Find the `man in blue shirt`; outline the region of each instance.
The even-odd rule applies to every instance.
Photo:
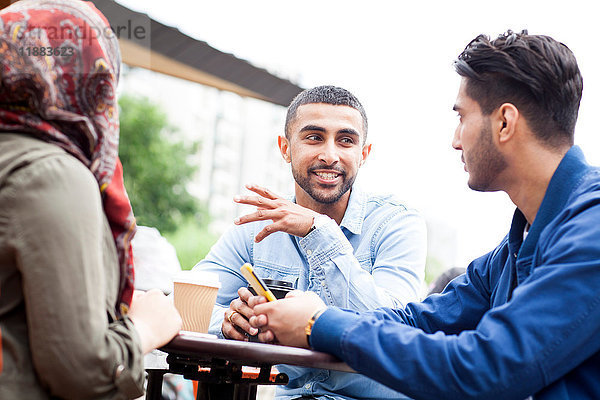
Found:
[[[582,79],[574,55],[566,46],[549,37],[509,32],[492,41],[482,35],[474,39],[457,59],[455,66],[462,80],[455,106],[460,118],[452,146],[461,151],[470,188],[481,191],[505,191],[517,207],[509,233],[495,250],[470,263],[465,274],[453,280],[441,294],[431,295],[422,302],[395,309],[386,308],[360,313],[327,307],[317,298],[305,293],[271,304],[257,304],[265,301],[259,296],[248,299],[256,314],[250,321],[254,326],[264,328],[261,338],[272,341],[274,334],[282,344],[309,347],[335,354],[356,370],[416,399],[555,399],[599,399],[600,392],[600,169],[588,165],[573,138],[582,90]]]
[[[206,257],[194,268],[218,272],[221,284],[209,332],[232,339],[245,340],[258,332],[247,321],[254,314],[245,302],[251,295],[240,272],[240,266],[248,261],[260,277],[291,282],[295,288],[314,292],[328,305],[363,311],[383,306],[399,307],[418,299],[424,272],[426,253],[426,230],[424,222],[417,212],[406,207],[390,196],[377,196],[362,192],[353,185],[359,169],[368,157],[371,147],[367,142],[367,117],[358,99],[345,89],[332,86],[321,86],[301,92],[292,102],[288,110],[284,136],[277,138],[283,159],[290,164],[295,182],[295,200],[291,201],[277,196],[267,189],[250,185],[246,187],[254,194],[234,197],[237,203],[256,206],[256,212],[235,219],[235,226],[224,234]],[[289,385],[277,389],[277,399],[309,398],[314,399],[396,399],[404,396],[366,377],[341,372],[285,366],[279,366],[280,371],[289,375]]]

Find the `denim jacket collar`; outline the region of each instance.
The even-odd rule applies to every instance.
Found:
[[[351,190],[351,191],[347,207],[343,218],[341,222],[340,227],[348,229],[352,233],[357,235],[361,234],[364,220],[366,215],[366,210],[368,197],[366,193],[361,191],[355,186]]]
[[[520,258],[524,258],[533,255],[537,243],[540,235],[544,228],[555,218],[566,203],[569,197],[578,185],[589,169],[589,167],[581,150],[578,146],[573,146],[564,156],[551,179],[542,202],[532,225],[526,238],[521,245],[523,238],[523,232],[527,221],[522,213],[518,208],[515,212],[509,236],[509,244],[512,254],[513,250],[518,252]]]
[[[345,228],[353,234],[358,235],[362,233],[363,224],[366,214],[368,195],[367,193],[362,191],[353,185],[350,195],[347,207],[343,218],[340,224],[340,228]],[[296,198],[294,195],[291,199],[296,204]]]

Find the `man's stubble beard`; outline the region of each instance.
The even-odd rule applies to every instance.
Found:
[[[292,161],[291,166],[293,176],[297,184],[312,198],[317,202],[324,204],[331,204],[335,203],[349,190],[350,190],[356,178],[356,174],[350,177],[344,172],[342,172],[342,182],[338,190],[328,196],[321,195],[318,190],[315,190],[310,181],[311,179],[312,169],[332,169],[324,166],[312,167],[308,169],[305,176],[300,173],[294,166]]]
[[[477,141],[468,158],[469,163],[467,165],[470,177],[468,185],[472,190],[479,191],[494,191],[500,189],[493,186],[500,173],[506,169],[508,165],[504,157],[494,145],[492,139],[492,134],[491,123],[488,118],[487,122],[481,130]]]

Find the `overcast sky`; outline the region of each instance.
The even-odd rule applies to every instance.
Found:
[[[457,264],[465,266],[468,261],[491,250],[507,232],[514,207],[506,195],[499,193],[476,193],[468,190],[459,152],[451,149],[451,140],[458,120],[452,109],[460,80],[452,68],[452,62],[470,40],[480,33],[495,36],[508,29],[519,30],[526,28],[533,34],[547,34],[565,43],[574,51],[584,78],[584,92],[576,138],[591,162],[600,165],[600,149],[595,117],[600,111],[600,48],[597,37],[597,12],[592,2],[564,1],[496,2],[466,1],[414,2],[386,1],[248,1],[118,0],[122,4],[171,26],[222,51],[228,52],[306,87],[333,83],[353,91],[365,106],[369,119],[369,140],[373,145],[371,156],[360,173],[360,183],[368,189],[379,192],[391,192],[422,211],[428,219],[457,228]]]

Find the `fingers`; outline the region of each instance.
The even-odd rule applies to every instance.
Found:
[[[232,339],[238,340],[242,340],[246,341],[248,338],[246,334],[252,335],[256,335],[258,333],[258,329],[255,328],[250,325],[248,320],[240,313],[236,311],[230,309],[225,311],[222,327],[222,331],[225,337]]]
[[[260,208],[256,212],[239,217],[234,220],[234,223],[238,225],[250,222],[264,220],[272,220],[283,217],[282,211]]]
[[[228,338],[239,340],[247,340],[246,333],[253,335],[257,334],[258,330],[250,325],[248,319],[254,315],[252,310],[243,298],[247,299],[253,295],[245,288],[240,288],[238,291],[241,297],[232,301],[228,310],[225,311],[222,327],[223,334]]]
[[[249,184],[246,187],[246,188],[260,195],[269,199],[275,200],[276,199],[281,198],[281,197],[272,192],[268,189],[257,185]]]
[[[279,204],[278,200],[275,200],[268,198],[260,196],[248,196],[236,195],[233,199],[235,203],[245,204],[255,206],[261,208],[278,208]]]
[[[258,341],[265,343],[278,343],[276,339],[275,335],[271,330],[260,329],[258,336]],[[259,316],[254,316],[250,318],[250,322],[253,327],[259,328],[267,326],[268,321],[266,315],[257,315]]]
[[[240,313],[244,317],[247,319],[254,315],[253,309],[250,307],[246,301],[240,297],[241,298],[234,299],[230,304],[230,308],[232,311],[236,311]],[[246,288],[242,288],[238,289],[238,295],[240,292],[247,298],[252,296],[252,293]]]
[[[258,317],[260,315],[267,316],[264,314],[269,314],[269,313],[272,309],[275,303],[279,303],[281,301],[279,300],[275,302],[267,302],[269,301],[260,302],[253,307],[254,313],[254,315]]]
[[[230,322],[232,326],[243,333],[247,333],[251,335],[255,335],[259,332],[257,329],[251,326],[247,318],[240,313],[233,311],[228,318],[228,322]]]
[[[283,228],[283,224],[281,223],[274,223],[264,227],[255,237],[255,242],[258,243],[264,239],[271,234],[280,231],[284,230]]]
[[[227,310],[224,315],[223,323],[221,329],[224,337],[230,339],[242,341],[247,341],[248,337],[241,329],[234,325],[234,319],[237,315],[237,317],[242,318],[239,313],[235,312],[236,311]]]
[[[279,303],[279,300],[275,302],[269,302],[261,296],[256,296],[250,299],[252,303],[256,302],[257,303],[254,308],[256,312],[254,316],[250,318],[250,324],[254,327],[263,331],[269,330],[268,323],[268,316],[269,312],[273,309],[274,303]]]
[[[266,326],[268,324],[268,320],[266,315],[262,314],[260,315],[256,315],[250,318],[250,323],[253,327],[257,328],[261,328]]]
[[[240,287],[237,292],[240,300],[249,306],[249,308],[252,308],[248,302],[248,299],[254,296],[247,287]]]
[[[288,298],[296,297],[301,296],[305,293],[304,291],[300,290],[294,290],[289,292],[288,292],[285,297]]]
[[[267,301],[267,299],[263,296],[252,296],[246,301],[248,302],[248,306],[253,309],[256,305],[266,303]]]
[[[266,189],[258,187],[254,185],[247,186],[260,196],[235,196],[234,201],[241,204],[245,204],[257,207],[257,210],[253,213],[245,215],[234,220],[234,224],[238,225],[256,221],[272,220],[273,224],[265,226],[263,230],[256,235],[255,240],[256,244],[261,241],[272,233],[280,231],[296,236],[303,237],[309,232],[313,224],[315,215],[319,215],[314,211],[300,206],[288,200],[282,199]]]
[[[272,331],[268,330],[258,334],[258,338],[260,342],[267,343],[276,343],[275,336]]]

